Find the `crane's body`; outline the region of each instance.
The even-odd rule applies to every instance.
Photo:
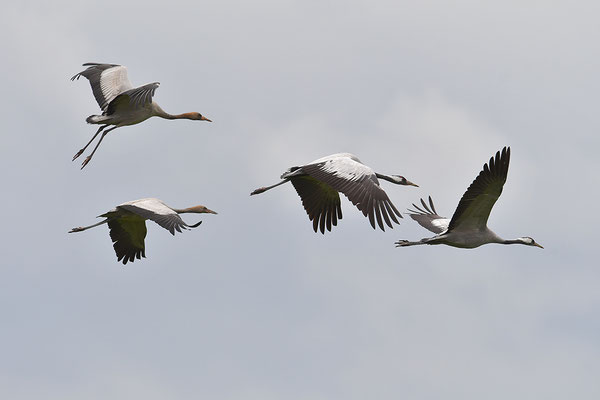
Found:
[[[393,228],[392,222],[399,223],[397,217],[402,218],[401,214],[395,207],[384,190],[380,187],[378,178],[386,180],[396,184],[418,186],[399,175],[388,176],[376,173],[369,167],[365,165],[355,156],[349,153],[338,153],[323,157],[301,166],[291,167],[281,175],[282,181],[273,185],[256,189],[251,195],[262,193],[290,181],[295,188],[311,221],[315,232],[319,230],[324,233],[326,228],[330,232],[332,225],[336,227],[338,219],[342,218],[341,204],[338,192],[342,192],[368,219],[375,230],[375,219],[381,230],[385,230],[383,221],[388,227]]]
[[[419,244],[443,244],[459,248],[468,248],[466,249],[476,248],[482,245],[492,243],[503,243],[503,240],[490,229],[485,229],[480,231],[474,231],[470,230],[462,232],[461,231],[445,232],[430,238],[422,239]]]
[[[105,220],[89,226],[74,228],[68,233],[80,232],[106,223],[109,227],[112,241],[118,260],[125,264],[129,261],[133,262],[137,258],[145,257],[145,249],[144,240],[147,232],[145,222],[148,218],[175,235],[175,231],[180,232],[187,229],[194,228],[200,225],[202,221],[192,225],[186,224],[178,214],[185,213],[217,213],[203,206],[197,206],[184,209],[176,209],[168,206],[160,200],[155,198],[145,198],[124,203],[99,216]]]
[[[138,124],[154,116],[166,119],[183,119],[211,121],[197,112],[193,112],[173,115],[166,112],[153,100],[154,92],[159,86],[158,81],[135,88],[128,79],[126,67],[120,65],[112,64],[86,63],[87,69],[73,76],[71,80],[78,79],[82,76],[89,80],[93,93],[102,111],[102,115],[91,115],[85,121],[89,123],[101,125],[90,141],[74,156],[73,160],[79,157],[92,142],[101,131],[102,136],[92,152],[84,161],[81,168],[85,168],[107,133],[119,127]],[[105,129],[111,125],[111,129]]]
[[[86,121],[91,124],[106,125],[113,125],[119,127],[133,125],[140,123],[155,115],[158,107],[158,103],[151,102],[135,108],[129,108],[120,113],[115,113],[108,115],[93,115],[87,118]]]
[[[504,183],[506,182],[510,157],[510,148],[505,147],[493,157],[489,161],[461,198],[456,210],[451,219],[438,215],[430,196],[428,204],[421,198],[421,207],[413,204],[416,210],[409,210],[410,217],[427,229],[438,235],[415,242],[400,240],[396,242],[397,247],[403,247],[426,244],[432,245],[443,244],[460,248],[476,248],[482,245],[491,243],[506,244],[522,244],[544,248],[529,237],[521,237],[510,240],[503,239],[488,228],[487,223],[491,210],[502,192]]]

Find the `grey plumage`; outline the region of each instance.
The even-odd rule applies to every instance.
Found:
[[[86,63],[82,65],[89,68],[74,75],[70,80],[77,80],[82,76],[88,79],[94,96],[102,111],[106,112],[109,105],[118,95],[134,88],[129,80],[126,67],[116,64]],[[104,79],[108,79],[104,83],[102,74],[105,74]],[[106,77],[110,74],[110,79]]]
[[[404,240],[397,241],[396,246],[401,247],[426,244],[444,244],[455,247],[464,248],[475,248],[487,243],[514,244],[523,244],[532,246],[543,247],[529,237],[522,237],[512,240],[502,239],[487,227],[487,223],[491,210],[502,192],[503,186],[506,182],[510,158],[510,148],[504,147],[501,152],[499,150],[488,162],[463,195],[451,219],[441,217],[436,211],[431,197],[429,197],[429,205],[421,198],[422,208],[413,203],[413,207],[417,210],[409,210],[410,217],[424,227],[438,235],[428,238],[415,242]]]
[[[397,184],[418,186],[398,175],[390,176],[375,173],[371,168],[365,165],[354,155],[347,153],[338,153],[318,159],[305,165],[290,168],[280,178],[284,180],[272,186],[257,189],[250,194],[258,194],[284,183],[290,181],[301,198],[304,208],[313,224],[314,231],[324,233],[326,228],[329,232],[342,216],[341,204],[338,192],[343,193],[369,220],[371,226],[375,229],[377,224],[381,230],[385,230],[384,224],[393,229],[392,221],[397,224],[402,216],[393,204],[384,190],[380,187],[378,178],[384,179]]]
[[[488,163],[484,165],[482,170],[469,187],[461,198],[449,224],[449,230],[453,229],[459,224],[463,227],[471,227],[481,229],[487,226],[488,218],[493,207],[497,200],[500,196],[507,178],[510,159],[510,148],[504,147],[501,153],[497,152],[495,157],[491,157]]]
[[[73,228],[69,233],[80,232],[105,223],[109,225],[110,233],[117,259],[125,264],[145,256],[145,247],[144,240],[147,232],[145,220],[151,220],[167,230],[174,235],[175,231],[179,232],[199,226],[203,221],[191,225],[182,220],[180,213],[217,213],[203,206],[199,206],[182,209],[175,209],[168,206],[159,199],[151,198],[145,198],[124,203],[105,213],[100,215],[105,220],[86,227]]]
[[[423,227],[435,233],[440,233],[446,230],[448,227],[450,220],[447,218],[440,216],[435,209],[431,196],[429,196],[429,207],[422,198],[420,199],[423,209],[413,203],[412,205],[416,210],[408,209],[409,213],[409,216]]]
[[[102,111],[102,115],[91,115],[85,121],[89,123],[101,125],[88,143],[74,155],[73,160],[79,157],[94,140],[98,134],[103,133],[97,144],[91,153],[84,161],[81,168],[84,168],[91,159],[107,133],[119,127],[138,124],[154,116],[169,119],[183,119],[211,121],[197,112],[193,112],[173,115],[166,112],[152,99],[159,85],[158,81],[134,88],[129,80],[126,67],[114,64],[86,63],[87,69],[74,75],[70,80],[76,80],[83,76],[88,79],[94,96]],[[110,129],[105,128],[112,125]]]

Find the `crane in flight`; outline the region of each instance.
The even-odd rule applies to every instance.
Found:
[[[422,208],[412,203],[416,210],[409,210],[411,218],[425,228],[437,234],[435,236],[415,242],[400,240],[395,243],[397,247],[402,247],[426,244],[443,244],[460,248],[475,248],[488,243],[511,244],[520,244],[544,248],[530,237],[520,237],[516,239],[508,240],[502,239],[487,227],[488,218],[494,205],[501,194],[507,178],[510,156],[510,147],[505,147],[501,150],[484,165],[482,170],[463,195],[451,219],[438,215],[431,198],[428,205],[421,199]]]
[[[154,116],[166,119],[182,119],[212,121],[197,112],[191,112],[173,115],[166,112],[153,100],[154,93],[160,82],[154,82],[138,87],[134,87],[129,80],[125,66],[115,64],[85,63],[88,68],[72,77],[71,80],[78,79],[82,76],[89,80],[94,96],[102,111],[102,115],[92,115],[85,119],[87,123],[101,125],[92,138],[84,147],[75,154],[73,161],[79,157],[102,131],[100,139],[91,153],[82,164],[81,170],[88,164],[107,133],[119,127],[138,124]]]
[[[398,175],[385,175],[376,173],[369,167],[365,165],[354,155],[347,153],[338,153],[321,158],[304,165],[289,168],[281,177],[282,181],[271,186],[259,188],[253,191],[251,195],[262,193],[287,182],[291,182],[301,199],[306,212],[313,223],[313,228],[316,233],[319,229],[324,234],[326,229],[330,232],[332,225],[336,227],[338,219],[342,218],[341,202],[338,192],[342,192],[370,221],[371,226],[375,229],[375,218],[381,230],[385,231],[383,221],[392,229],[392,221],[399,224],[397,217],[402,218],[400,213],[393,204],[384,190],[380,187],[378,178],[400,185],[419,186]]]
[[[69,233],[80,232],[104,224],[108,224],[113,245],[118,260],[125,264],[129,261],[134,262],[135,258],[140,259],[145,256],[145,246],[144,241],[147,231],[145,223],[147,219],[152,220],[175,236],[175,231],[180,232],[187,229],[194,228],[200,225],[202,221],[190,226],[178,215],[184,213],[203,213],[218,214],[202,205],[181,209],[176,209],[168,206],[160,200],[155,198],[145,198],[124,203],[117,206],[113,209],[99,216],[106,219],[90,226],[73,228]]]

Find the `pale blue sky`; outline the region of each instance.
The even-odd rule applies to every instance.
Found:
[[[599,26],[597,2],[362,1],[76,2],[31,2],[6,4],[0,17],[2,96],[0,167],[4,185],[3,261],[0,270],[0,398],[12,399],[303,399],[597,399],[600,395],[600,276],[595,245],[598,161]],[[469,251],[439,246],[396,249],[397,239],[418,239],[430,234],[408,219],[391,231],[373,231],[365,218],[343,198],[344,218],[332,233],[316,235],[291,184],[252,198],[252,189],[275,182],[285,169],[334,152],[352,152],[381,173],[404,175],[421,188],[382,184],[400,211],[431,193],[441,214],[451,215],[461,195],[490,156],[507,144],[512,151],[508,180],[489,224],[501,237],[533,236],[545,249],[492,245]],[[154,98],[168,113],[199,111],[215,122],[151,120],[137,126],[118,129],[108,135],[90,164],[82,172],[71,158],[96,130],[84,118],[99,111],[86,81],[69,81],[85,61],[126,64],[133,85],[161,81]],[[148,226],[146,259],[124,266],[116,261],[106,226],[72,236],[69,228],[95,222],[95,217],[120,203],[143,197],[158,197],[176,208],[202,204],[220,213],[204,217],[200,228],[174,237],[153,223]]]

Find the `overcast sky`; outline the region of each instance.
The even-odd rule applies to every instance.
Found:
[[[0,13],[2,97],[0,164],[3,185],[0,284],[0,397],[6,399],[242,399],[246,400],[483,399],[598,399],[600,395],[600,277],[596,245],[600,127],[598,123],[600,7],[596,1],[257,1],[198,2],[106,1],[10,2]],[[442,246],[394,247],[396,239],[416,240],[431,235],[407,217],[394,230],[374,231],[362,214],[343,197],[344,218],[331,233],[316,235],[291,184],[250,198],[252,189],[277,182],[285,169],[335,152],[351,152],[380,173],[404,175],[420,188],[381,184],[400,211],[431,194],[440,213],[451,216],[461,195],[491,156],[505,145],[511,145],[511,164],[505,189],[488,222],[491,228],[506,239],[529,235],[546,248],[488,245],[470,251]],[[84,119],[100,112],[86,80],[69,81],[85,61],[126,64],[133,85],[160,82],[154,98],[168,113],[198,111],[215,122],[153,120],[109,133],[86,169],[70,159],[96,132]],[[70,236],[68,229],[97,222],[96,217],[124,201],[156,196],[176,208],[204,204],[219,215],[183,215],[187,222],[205,221],[198,229],[175,236],[149,222],[145,259],[124,266],[116,260],[106,226]]]

